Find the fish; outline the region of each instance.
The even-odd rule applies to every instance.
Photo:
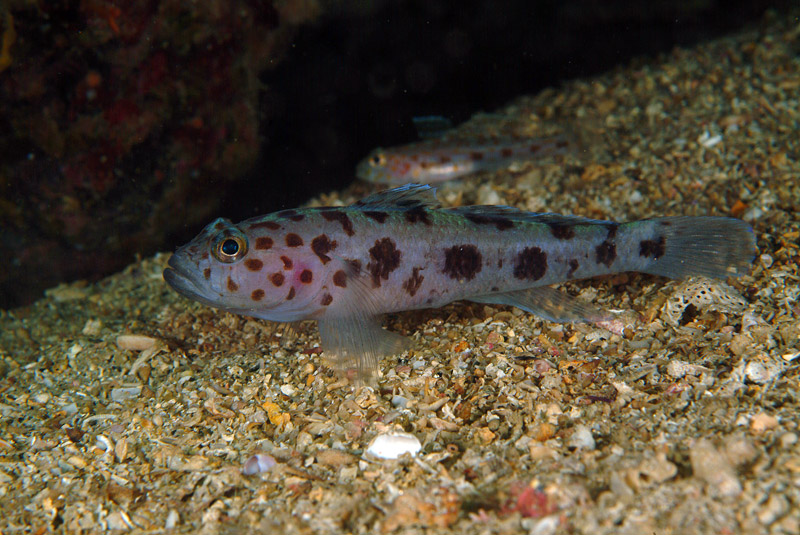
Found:
[[[549,213],[527,212],[514,207],[489,205],[441,208],[432,185],[410,184],[371,195],[349,206],[288,209],[234,224],[223,217],[212,222],[191,241],[175,251],[162,275],[168,285],[183,296],[218,309],[275,322],[317,320],[323,355],[340,370],[356,370],[360,377],[373,378],[382,357],[397,354],[409,347],[408,339],[381,327],[382,314],[443,306],[461,300],[496,305],[511,305],[553,322],[606,321],[610,314],[552,287],[567,281],[631,271],[678,279],[690,276],[718,278],[743,275],[756,254],[755,236],[750,225],[740,219],[709,216],[669,216],[624,223]]]
[[[356,176],[363,181],[391,186],[413,183],[421,183],[432,184],[454,179],[484,171],[491,171],[506,168],[513,163],[532,160],[565,153],[571,144],[563,137],[522,139],[512,138],[461,140],[427,140],[388,149],[380,148],[375,149],[356,166]]]

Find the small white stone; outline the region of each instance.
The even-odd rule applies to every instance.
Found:
[[[267,454],[255,454],[248,459],[244,464],[242,471],[244,475],[254,475],[260,473],[266,472],[273,468],[277,463],[273,457]]]
[[[407,452],[413,456],[420,451],[422,446],[419,440],[413,435],[406,433],[395,432],[381,434],[375,437],[370,443],[365,452],[379,458],[388,459],[396,459]]]
[[[280,387],[280,391],[285,395],[291,397],[295,395],[296,391],[296,389],[290,384],[285,384]]]
[[[121,335],[116,338],[116,343],[119,348],[123,350],[143,351],[149,349],[155,345],[156,339],[152,337],[143,335]]]
[[[111,390],[111,399],[116,402],[120,402],[136,398],[141,394],[142,388],[141,386],[134,386],[132,387],[123,387],[115,388]]]
[[[572,448],[590,450],[594,450],[596,445],[590,429],[584,425],[579,425],[575,427],[573,432],[569,439],[568,445]]]
[[[168,514],[165,523],[165,529],[174,529],[177,525],[180,520],[179,513],[175,509],[171,509]]]

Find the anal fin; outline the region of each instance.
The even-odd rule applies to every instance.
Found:
[[[552,287],[544,286],[510,292],[496,293],[470,298],[471,301],[490,304],[510,305],[521,309],[553,322],[599,322],[613,319],[610,314]]]

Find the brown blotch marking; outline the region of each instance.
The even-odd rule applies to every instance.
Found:
[[[250,258],[252,259],[247,259],[244,263],[248,270],[255,272],[260,271],[263,267],[263,263],[260,259]]]
[[[334,273],[332,280],[335,286],[345,288],[347,285],[347,276],[343,270],[339,270]]]
[[[537,144],[533,144],[529,146],[529,151],[532,153],[538,153],[541,148],[541,146]]]
[[[516,256],[513,274],[517,279],[532,280],[539,280],[544,276],[547,270],[547,253],[537,247],[526,247]]]
[[[302,221],[305,217],[305,215],[299,213],[295,210],[284,210],[277,213],[276,216],[282,218],[291,220],[297,222]]]
[[[407,280],[403,282],[402,286],[406,291],[409,295],[413,297],[419,289],[425,277],[419,273],[422,268],[420,267],[413,267],[411,276]]]
[[[351,273],[356,274],[360,273],[362,264],[360,260],[354,259],[350,259],[345,261],[347,262],[347,263]]]
[[[596,262],[599,264],[604,264],[609,268],[616,258],[616,248],[615,244],[607,239],[595,248],[596,258]]]
[[[298,234],[294,233],[288,233],[285,238],[286,245],[290,247],[295,247],[304,246],[304,241]]]
[[[251,299],[254,301],[259,301],[265,297],[265,291],[261,289],[255,289],[251,294]]]
[[[426,170],[434,166],[435,165],[431,162],[427,160],[423,160],[419,165],[420,165],[421,169]]]
[[[407,222],[412,224],[417,223],[422,223],[429,227],[431,223],[428,217],[428,213],[422,206],[418,206],[408,210],[404,212],[404,216]]]
[[[215,230],[221,230],[226,227],[224,223],[220,221],[214,226]]]
[[[364,211],[363,214],[381,224],[385,222],[388,217],[388,213],[381,211]]]
[[[227,281],[227,289],[232,292],[234,292],[238,290],[239,286],[232,280],[230,276],[228,276]]]
[[[206,251],[201,255],[201,259],[205,260],[208,259],[209,255],[210,254]]]
[[[323,306],[327,306],[331,304],[333,300],[333,298],[330,293],[326,293],[323,297],[321,301],[321,305]]]
[[[474,152],[470,152],[469,157],[472,161],[479,161],[483,160],[484,156],[482,152],[472,151]]]
[[[509,157],[513,156],[514,152],[511,148],[504,148],[502,149],[501,150],[501,156],[505,158],[509,158]]]
[[[211,270],[210,268],[209,268],[205,268],[203,271],[204,278],[208,280],[209,278],[210,280]]]
[[[327,212],[322,212],[322,217],[328,221],[337,221],[341,224],[344,231],[348,236],[353,236],[354,232],[352,222],[346,213],[339,211],[329,211]]]
[[[374,245],[369,251],[371,261],[367,264],[367,268],[371,275],[374,287],[381,287],[381,279],[388,280],[389,274],[400,266],[401,251],[396,248],[394,241],[387,237],[375,241]]]
[[[556,141],[556,147],[559,148],[564,148],[568,146],[568,142],[565,140],[560,140]]]
[[[491,292],[497,292],[499,291],[499,287],[495,286],[492,286],[490,289]]]
[[[281,225],[273,221],[264,221],[262,222],[254,223],[249,226],[249,229],[253,229],[264,228],[271,230],[277,230],[281,228]]]
[[[255,249],[260,250],[267,250],[273,247],[273,242],[272,238],[268,237],[257,237],[255,244]]]
[[[295,296],[296,292],[294,287],[292,286],[290,289],[290,290],[285,299],[288,301],[288,300],[292,300]]]
[[[504,260],[503,257],[499,257],[501,258],[498,258],[497,265],[498,268],[502,268],[504,264]]]
[[[314,238],[311,243],[311,249],[320,259],[323,264],[325,264],[332,259],[326,254],[337,247],[337,242],[330,240],[328,236],[323,234]]]
[[[440,163],[445,164],[453,162],[451,157],[446,155],[442,155],[439,159]]]
[[[573,225],[565,224],[554,223],[550,223],[549,225],[552,236],[557,239],[562,240],[568,240],[574,238],[575,234],[575,230]]]
[[[301,272],[300,277],[299,277],[301,282],[305,284],[309,284],[312,282],[313,278],[313,274],[311,270],[306,269]]]
[[[445,264],[443,272],[451,278],[458,280],[472,280],[482,268],[482,256],[477,247],[471,244],[462,244],[445,249]]]
[[[639,255],[643,257],[651,257],[655,259],[662,257],[665,253],[665,238],[661,236],[656,240],[644,240],[640,242]]]
[[[607,238],[606,238],[608,241],[613,240],[616,236],[617,230],[619,226],[619,224],[615,223],[608,223],[607,226]]]
[[[286,256],[281,256],[280,258],[282,261],[284,265],[284,270],[288,270],[292,269],[293,265],[293,263],[292,259]]]
[[[577,259],[572,259],[568,261],[569,269],[567,276],[569,277],[573,277],[572,276],[579,267],[579,263]]]
[[[488,224],[495,225],[498,230],[502,231],[510,229],[514,227],[514,222],[508,218],[503,216],[490,216],[478,213],[465,214],[465,218],[474,223],[479,225]]]
[[[274,286],[279,287],[284,283],[285,279],[284,275],[282,273],[278,272],[273,274],[270,277],[271,281]]]

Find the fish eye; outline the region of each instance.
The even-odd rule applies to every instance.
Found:
[[[383,153],[378,153],[371,157],[370,161],[371,165],[375,166],[379,166],[384,165],[386,161],[385,156]]]
[[[237,261],[243,257],[247,252],[248,246],[246,238],[242,235],[231,234],[227,232],[219,236],[216,241],[215,245],[212,250],[215,258],[220,261],[226,263],[232,263]]]

